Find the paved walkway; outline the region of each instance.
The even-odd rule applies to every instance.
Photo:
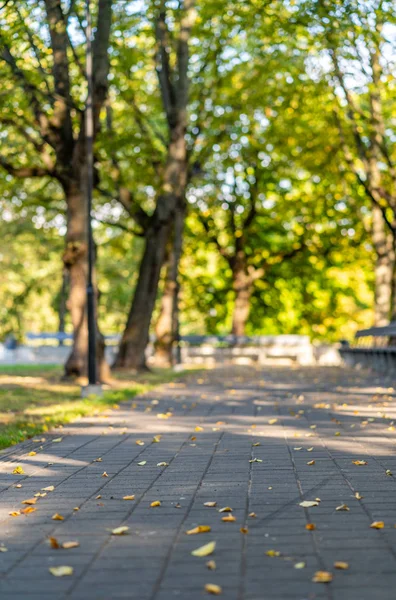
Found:
[[[199,600],[209,597],[205,584],[220,585],[224,600],[394,600],[396,596],[396,424],[396,394],[382,378],[339,369],[231,368],[190,376],[185,383],[170,384],[96,418],[83,419],[57,433],[48,435],[45,442],[32,441],[3,453],[0,458],[0,542],[9,550],[0,552],[0,600],[121,600]],[[192,550],[215,540],[216,550],[208,557],[192,556]],[[56,578],[48,569],[58,566],[73,567],[73,574]],[[332,583],[313,583],[316,571],[329,571],[333,577]],[[55,544],[78,540],[79,547],[52,549],[48,538]],[[210,532],[186,536],[186,531],[201,525],[211,526]],[[112,535],[112,530],[121,526],[129,527],[125,535]],[[350,564],[346,571],[334,567],[335,560]],[[300,503],[317,499],[318,506],[303,508]],[[375,521],[385,522],[382,530],[369,527]],[[235,516],[235,522],[222,522],[222,516]],[[208,569],[207,561],[216,561],[216,570]],[[20,503],[31,498],[38,500],[34,505]],[[28,514],[17,514],[28,507],[36,509]],[[26,474],[12,474],[19,465]],[[205,507],[206,502],[217,502],[217,507]],[[233,513],[218,511],[228,505]],[[52,519],[57,512],[64,520]],[[41,491],[51,485],[55,491]],[[349,510],[336,510],[346,504]],[[360,466],[352,461],[368,462]]]

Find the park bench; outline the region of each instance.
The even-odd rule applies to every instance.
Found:
[[[236,336],[232,335],[222,336],[210,336],[190,335],[180,337],[181,354],[183,363],[200,363],[215,364],[229,362],[233,362],[241,364],[255,363],[262,364],[279,363],[314,364],[314,359],[312,346],[308,336],[298,335],[254,336]]]
[[[345,364],[349,366],[376,370],[382,372],[389,372],[394,370],[396,366],[396,322],[391,322],[388,326],[374,327],[367,329],[358,331],[355,335],[355,341],[351,346],[347,341],[342,341],[339,351]]]

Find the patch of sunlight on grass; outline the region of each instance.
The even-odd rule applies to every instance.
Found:
[[[61,381],[62,367],[58,365],[1,365],[0,370],[0,450],[45,432],[51,429],[70,422],[80,417],[92,415],[110,408],[114,405],[127,400],[162,383],[169,383],[184,373],[176,373],[171,369],[158,369],[146,373],[131,376],[131,373],[125,372],[115,374],[111,387],[102,397],[92,396],[86,399],[81,399],[81,388],[78,384]]]

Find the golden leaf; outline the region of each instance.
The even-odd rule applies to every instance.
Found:
[[[10,516],[15,517],[20,516],[21,512],[19,511],[13,511],[9,513]]]
[[[123,499],[124,500],[133,500],[135,499],[135,495],[126,495],[128,496],[124,496]]]
[[[372,528],[376,529],[380,529],[384,528],[384,522],[382,521],[375,521],[369,526]]]
[[[295,451],[299,451],[302,450],[302,447],[297,447],[293,448]]]
[[[129,529],[129,527],[127,526],[121,526],[116,528],[111,531],[112,535],[122,535],[126,534]]]
[[[342,434],[338,431],[334,433],[335,436],[339,436]]]
[[[352,463],[358,466],[366,465],[368,464],[367,461],[361,460],[356,460],[352,461]]]
[[[197,439],[196,436],[191,436],[190,440],[193,441],[195,441]]]
[[[21,485],[23,484],[16,484],[14,487],[19,489],[20,488],[24,487]]]
[[[95,458],[93,462],[102,462],[103,459],[100,457],[96,459]]]
[[[106,471],[104,471],[102,475],[102,477],[108,477],[108,475]]]
[[[270,557],[279,557],[281,553],[279,552],[281,551],[273,550],[267,550],[265,554]]]
[[[38,493],[34,494],[34,496],[39,498],[40,497],[44,497],[48,494],[46,492],[42,493],[40,492],[36,492]]]
[[[152,440],[155,443],[159,443],[161,439],[162,436],[160,435],[156,435],[158,436],[154,436]]]
[[[64,439],[61,437],[59,438],[53,439],[52,442],[54,443],[58,443],[62,441]]]
[[[52,549],[59,549],[60,547],[60,545],[58,541],[55,537],[49,536],[48,539],[50,545]]]
[[[248,528],[246,527],[242,527],[241,526],[240,531],[243,534],[247,534],[248,532]]]
[[[278,422],[278,419],[276,418],[272,419],[271,418],[268,422],[268,424],[272,425]]]
[[[297,569],[302,569],[306,567],[306,563],[302,561],[302,562],[295,563],[294,568]]]
[[[393,476],[393,474],[388,468],[386,471],[386,475],[389,476]]]
[[[207,584],[206,584],[204,588],[207,593],[214,595],[219,595],[222,593],[222,589],[221,586],[214,584],[209,584],[211,583]]]
[[[136,440],[136,445],[143,446],[145,443],[141,440]]]
[[[28,453],[28,456],[35,456],[37,453],[38,452],[32,451]]]
[[[255,512],[250,512],[248,516],[251,518],[256,518],[257,516]]]
[[[161,501],[157,500],[152,502],[151,501],[150,507],[157,507],[161,506]]]
[[[261,443],[259,442],[255,442],[257,443],[253,443],[252,446],[254,447],[261,446]]]
[[[204,428],[200,426],[196,426],[195,429],[195,431],[200,432],[204,431]]]
[[[216,542],[212,541],[192,551],[191,553],[193,556],[202,557],[208,556],[214,552],[216,546]]]
[[[363,499],[363,495],[362,497],[359,492],[356,492],[355,494],[355,498],[359,500]]]
[[[137,462],[138,466],[143,466],[147,464],[147,461],[142,461],[138,463]]]
[[[56,520],[63,521],[64,519],[65,518],[61,515],[57,513],[56,513],[52,516],[52,520]]]
[[[334,568],[342,570],[346,570],[349,568],[349,564],[347,562],[339,561],[335,561],[333,567],[334,565]]]
[[[210,502],[206,502],[205,501],[204,506],[209,507],[215,507],[217,506],[217,502],[213,501],[213,503],[211,500]]]
[[[312,452],[314,449],[314,447],[311,447],[307,449],[307,452]]]
[[[36,504],[37,500],[37,498],[31,498],[26,500],[25,500],[20,503],[28,505],[32,505]]]
[[[26,473],[24,471],[22,467],[22,466],[19,465],[14,468],[13,473],[14,474],[22,475]]]
[[[213,560],[211,560],[206,562],[206,567],[210,570],[215,570],[216,568],[216,562]]]
[[[101,494],[100,494],[96,496],[95,499],[97,500],[102,498]]]
[[[227,515],[223,517],[222,518],[221,520],[225,522],[235,522],[237,518],[232,515]]]
[[[69,566],[58,566],[56,567],[51,567],[50,566],[49,571],[52,575],[56,577],[71,576],[73,573],[73,567]]]
[[[308,461],[307,464],[307,465],[311,466],[315,464],[315,460],[310,460],[312,461]]]
[[[345,504],[341,504],[340,506],[336,507],[336,511],[348,511],[350,510],[348,506]]]
[[[43,492],[44,491],[51,492],[55,490],[55,486],[52,485],[47,487],[41,488]]]
[[[304,501],[300,503],[299,506],[306,508],[315,507],[313,506],[318,506],[318,501]]]
[[[305,529],[311,531],[316,529],[316,525],[312,523],[309,523],[305,525]]]
[[[158,465],[156,466],[161,467],[165,467],[170,465],[166,462],[160,462],[156,464]]]
[[[188,535],[193,535],[202,533],[209,532],[211,531],[211,527],[207,525],[202,525],[198,526],[185,532]]]
[[[330,572],[324,571],[316,571],[313,578],[312,577],[312,582],[317,583],[328,583],[332,581],[333,577],[333,576]]]
[[[22,514],[29,514],[36,511],[37,509],[31,506],[29,506],[24,509],[21,509],[20,512]]]
[[[61,547],[64,549],[70,549],[75,548],[80,546],[80,543],[77,541],[67,541],[63,543],[62,543]]]
[[[231,507],[227,506],[222,508],[217,512],[221,513],[226,512],[231,512],[234,510]]]

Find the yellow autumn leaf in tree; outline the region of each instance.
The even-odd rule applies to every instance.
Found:
[[[52,575],[56,577],[71,576],[73,573],[73,567],[69,566],[57,566],[55,567],[51,567],[50,566],[49,571]]]
[[[211,527],[207,525],[201,525],[186,531],[186,534],[189,535],[193,535],[202,533],[209,532],[211,531]]]
[[[214,595],[219,595],[222,593],[222,589],[221,586],[214,584],[209,584],[211,583],[207,584],[206,584],[204,588],[207,593]]]
[[[214,551],[216,547],[216,542],[212,541],[192,551],[191,554],[194,556],[200,557],[204,557],[212,554]]]

